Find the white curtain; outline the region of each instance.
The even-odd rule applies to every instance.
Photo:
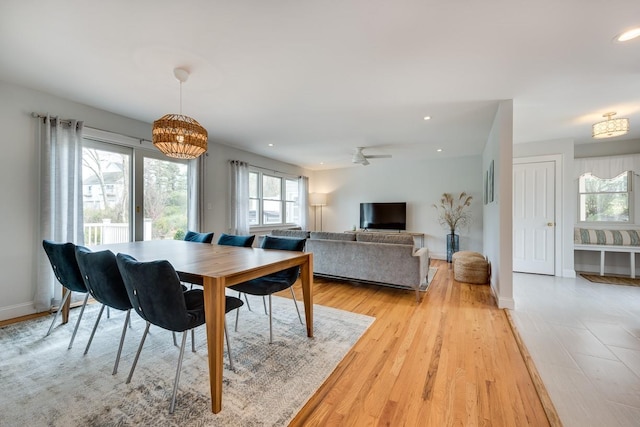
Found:
[[[234,160],[230,160],[230,192],[229,215],[230,222],[229,227],[231,233],[239,235],[247,235],[250,233],[249,222],[249,164],[245,162]]]
[[[610,179],[615,177],[626,171],[632,171],[637,174],[640,170],[640,155],[634,155],[612,156],[588,158],[578,158],[574,160],[574,165],[575,177],[578,178],[585,173],[591,173],[596,176],[603,179]]]
[[[74,120],[60,120],[54,117],[38,118],[38,144],[40,155],[40,228],[38,246],[38,277],[34,301],[37,312],[51,309],[53,299],[60,300],[62,291],[61,286],[56,286],[51,265],[42,247],[42,240],[46,239],[58,242],[72,242],[76,244],[84,244],[82,199],[82,144],[83,122]]]
[[[309,188],[309,182],[308,177],[300,176],[298,180],[298,184],[299,197],[298,197],[300,213],[300,226],[302,230],[309,230],[309,204],[308,200]]]
[[[204,232],[204,190],[206,153],[197,158],[189,161],[187,197],[188,197],[188,222],[187,226],[189,230],[200,232]]]

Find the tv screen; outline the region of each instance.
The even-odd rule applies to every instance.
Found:
[[[402,230],[406,230],[406,202],[400,203],[360,203],[360,229],[366,229]]]

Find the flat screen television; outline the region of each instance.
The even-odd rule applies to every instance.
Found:
[[[406,230],[406,202],[398,203],[360,203],[360,229],[366,229],[401,230]]]

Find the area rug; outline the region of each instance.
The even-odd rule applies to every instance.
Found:
[[[224,357],[223,410],[218,414],[211,413],[205,331],[203,326],[196,330],[196,353],[190,352],[190,338],[184,357],[175,412],[170,416],[169,406],[179,351],[173,344],[171,333],[156,327],[151,328],[131,383],[124,384],[144,328],[144,322],[132,312],[132,327],[128,329],[118,374],[111,375],[125,313],[112,310],[110,319],[103,319],[87,355],[83,353],[99,308],[97,303],[87,307],[72,349],[67,348],[78,310],[72,310],[69,324],[56,326],[50,336],[44,337],[53,317],[49,316],[0,328],[0,382],[2,389],[0,396],[0,426],[284,426],[293,418],[372,323],[374,318],[318,305],[314,305],[314,339],[307,338],[305,327],[300,324],[292,300],[273,297],[273,319],[274,343],[268,344],[268,318],[265,314],[260,299],[253,296],[251,312],[245,306],[241,308],[238,332],[234,332],[235,313],[228,313],[227,318],[235,370],[230,369],[226,352]]]
[[[592,274],[580,273],[581,276],[590,281],[595,283],[610,284],[630,286],[640,286],[640,278],[631,278],[627,276],[613,276],[609,275],[601,276],[597,274]]]

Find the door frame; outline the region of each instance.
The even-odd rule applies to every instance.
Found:
[[[513,158],[513,164],[522,164],[533,163],[554,162],[554,189],[555,193],[554,202],[555,227],[554,234],[554,249],[555,253],[554,270],[553,276],[562,276],[562,268],[564,256],[563,247],[564,249],[564,243],[562,239],[564,226],[563,215],[562,217],[563,184],[562,164],[563,156],[560,154],[535,156]]]

